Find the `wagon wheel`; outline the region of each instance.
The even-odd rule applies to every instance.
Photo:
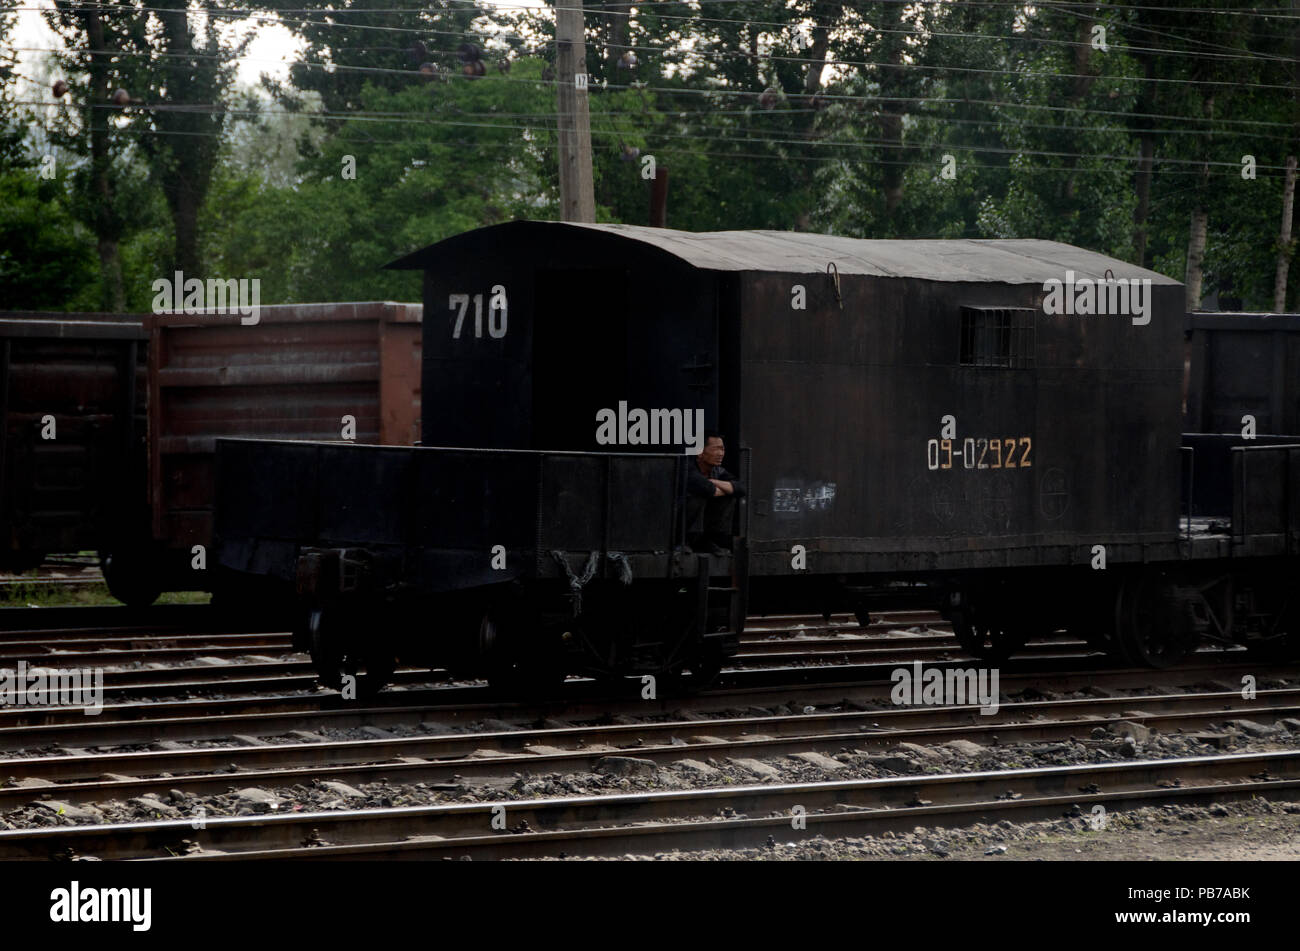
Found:
[[[715,681],[720,674],[724,664],[724,657],[716,651],[705,651],[692,660],[660,675],[666,693],[677,694],[691,694],[707,688]]]
[[[1000,663],[1024,645],[1027,635],[1023,629],[999,620],[985,617],[982,612],[974,611],[969,613],[963,612],[954,616],[953,621],[954,634],[965,651],[984,660]]]
[[[480,655],[484,660],[488,682],[493,689],[504,696],[527,696],[552,692],[566,679],[566,673],[558,658],[544,656],[537,652],[526,651],[522,646],[517,622],[493,611],[485,613],[480,623],[479,642]]]
[[[133,608],[144,608],[152,604],[160,595],[162,586],[158,579],[161,572],[147,551],[136,548],[123,548],[116,551],[105,551],[100,553],[101,571],[110,594],[119,601]]]
[[[1252,643],[1248,643],[1248,647],[1255,656],[1271,662],[1288,662],[1300,660],[1300,595],[1292,589],[1284,597],[1282,606],[1275,612],[1273,621],[1266,636]]]
[[[311,657],[320,682],[327,688],[342,691],[347,684],[346,677],[354,677],[358,698],[375,696],[390,681],[395,668],[395,659],[380,647],[367,651],[359,651],[346,645],[341,620],[335,611],[318,606],[309,609],[307,627]]]
[[[1185,615],[1187,604],[1177,596],[1176,588],[1168,579],[1156,574],[1149,574],[1127,581],[1122,587],[1117,601],[1116,626],[1116,640],[1119,650],[1131,664],[1160,669],[1172,667],[1181,662],[1195,649],[1198,639]]]

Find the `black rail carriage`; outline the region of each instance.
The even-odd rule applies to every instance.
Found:
[[[1300,443],[1300,314],[1198,312],[1186,314],[1184,328],[1186,365],[1183,442],[1186,514],[1196,518],[1227,519],[1232,513],[1234,502],[1234,459],[1238,448]]]
[[[403,645],[379,647],[374,669],[416,643],[428,654],[496,660],[511,675],[532,669],[709,671],[735,642],[746,610],[867,609],[907,593],[946,612],[966,646],[987,656],[1003,656],[1032,634],[1069,625],[1133,659],[1164,665],[1185,654],[1213,613],[1190,563],[1222,575],[1225,559],[1293,559],[1299,538],[1274,503],[1290,491],[1289,449],[1240,467],[1239,499],[1268,530],[1238,539],[1179,522],[1183,291],[1178,282],[1086,250],[1034,240],[879,241],[768,232],[689,233],[629,226],[515,222],[450,237],[389,266],[424,270],[423,448],[405,450],[230,442],[219,447],[218,550],[225,568],[292,581],[308,606],[301,635],[334,672],[355,665],[375,639],[377,606],[402,603]],[[750,488],[736,518],[733,557],[699,556],[685,549],[681,480],[692,461],[683,432],[638,439],[631,413],[702,419],[725,436],[730,465]],[[349,511],[350,529],[336,532],[319,507],[286,526],[271,514],[324,503],[300,485],[328,487],[329,511]],[[545,525],[601,525],[562,543]],[[615,445],[600,424],[612,412],[621,420]],[[1286,605],[1263,605],[1273,635]],[[645,490],[632,496],[615,486],[625,476]]]
[[[1187,371],[1185,431],[1191,433],[1240,433],[1249,421],[1251,431],[1263,435],[1300,435],[1300,314],[1194,312],[1185,316],[1185,340]]]

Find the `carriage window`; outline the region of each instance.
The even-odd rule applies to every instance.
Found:
[[[959,363],[964,366],[1014,368],[1029,368],[1034,366],[1034,310],[1026,308],[985,308],[963,307],[961,313],[961,325]]]

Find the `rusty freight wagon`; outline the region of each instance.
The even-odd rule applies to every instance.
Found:
[[[113,314],[80,313],[0,312],[0,568],[20,571],[38,566],[47,554],[109,550],[122,539],[140,535],[147,527],[145,468],[146,335],[137,316]]]
[[[987,657],[1003,657],[1032,635],[1068,625],[1127,658],[1157,666],[1177,662],[1203,634],[1242,640],[1284,639],[1300,532],[1294,522],[1298,450],[1265,446],[1235,460],[1233,528],[1180,521],[1183,288],[1177,281],[1080,248],[1038,240],[869,240],[770,232],[691,233],[618,225],[514,222],[453,236],[390,265],[424,271],[423,449],[223,440],[218,447],[217,543],[221,568],[278,582],[301,606],[299,637],[329,682],[362,667],[383,675],[395,656],[483,671],[512,683],[529,673],[711,672],[734,646],[746,610],[864,609],[906,591],[948,615],[965,647]],[[684,486],[696,460],[681,438],[626,425],[637,414],[698,414],[725,439],[727,464],[749,490],[736,509],[729,555],[692,551]],[[616,412],[620,422],[613,442],[600,422]],[[1249,619],[1221,609],[1251,599]]]
[[[150,335],[148,475],[151,520],[148,545],[121,553],[114,566],[119,596],[131,602],[151,602],[160,590],[213,589],[216,581],[206,566],[211,537],[215,439],[224,436],[315,439],[410,445],[420,440],[420,305],[382,302],[263,305],[256,324],[243,324],[240,314],[149,315],[144,321]]]

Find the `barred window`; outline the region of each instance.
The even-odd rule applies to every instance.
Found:
[[[1034,366],[1035,312],[1027,308],[987,308],[963,307],[961,311],[961,326],[959,364],[966,366],[1014,368],[1030,368]]]

